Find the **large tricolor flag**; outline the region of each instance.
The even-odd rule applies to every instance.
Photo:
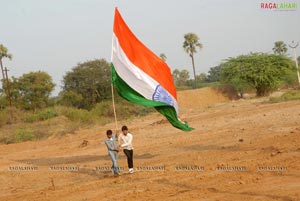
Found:
[[[114,25],[113,30],[111,67],[112,77],[112,82],[120,95],[127,100],[134,103],[149,107],[153,107],[167,118],[170,123],[175,127],[185,131],[193,130],[193,128],[189,127],[187,123],[180,120],[178,116],[178,107],[176,91],[170,70],[166,63],[157,56],[143,44],[138,39],[131,31],[121,16],[117,8],[115,8]]]

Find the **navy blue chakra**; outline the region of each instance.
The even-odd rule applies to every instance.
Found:
[[[157,86],[152,97],[152,98],[154,101],[158,101],[163,102],[169,105],[174,106],[174,103],[172,98],[168,93],[161,85],[157,85]]]

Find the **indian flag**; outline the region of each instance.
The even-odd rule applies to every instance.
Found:
[[[114,25],[113,29],[111,66],[112,82],[120,96],[131,102],[148,107],[154,107],[159,112],[166,117],[171,124],[175,127],[185,131],[193,130],[193,128],[189,127],[187,123],[180,120],[178,116],[178,107],[176,91],[170,69],[166,63],[157,56],[141,42],[139,40],[131,31],[121,16],[117,8],[115,8]]]

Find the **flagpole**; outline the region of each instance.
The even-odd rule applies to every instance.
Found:
[[[113,84],[111,83],[112,98],[113,108],[115,123],[115,127],[117,133],[118,126],[116,112],[115,106],[114,95]]]

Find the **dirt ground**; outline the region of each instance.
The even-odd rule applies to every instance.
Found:
[[[26,200],[30,201],[53,200],[69,201],[110,200],[126,201],[137,200],[193,200],[232,201],[236,200],[275,201],[300,201],[300,101],[293,101],[273,104],[264,103],[264,99],[255,99],[231,101],[211,89],[210,88],[195,90],[179,92],[178,96],[182,119],[186,120],[195,130],[191,132],[183,132],[170,126],[160,114],[156,113],[140,118],[119,121],[118,126],[127,125],[134,138],[134,159],[135,173],[127,174],[126,160],[122,151],[119,156],[119,165],[123,170],[122,175],[115,177],[108,169],[111,165],[104,142],[106,129],[115,128],[114,123],[102,127],[96,126],[62,137],[56,137],[43,141],[4,145],[0,145],[0,200]],[[88,141],[87,145],[81,145],[84,140]]]

